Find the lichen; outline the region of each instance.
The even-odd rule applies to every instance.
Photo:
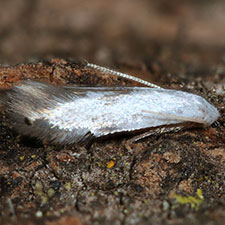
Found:
[[[191,208],[195,209],[193,210],[198,210],[200,206],[203,202],[204,201],[204,197],[202,193],[202,190],[201,189],[197,189],[196,193],[196,197],[192,196],[188,195],[190,196],[183,196],[178,194],[174,194],[173,197],[174,198],[176,199],[176,203],[177,202],[180,204],[190,204]]]

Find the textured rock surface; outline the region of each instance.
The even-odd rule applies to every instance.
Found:
[[[222,115],[216,123],[205,129],[192,129],[180,132],[153,136],[134,144],[127,142],[130,136],[109,137],[103,140],[96,140],[88,150],[84,145],[70,145],[66,146],[46,145],[36,140],[21,136],[13,131],[4,112],[0,112],[0,224],[117,224],[223,224],[225,219],[225,115],[225,95],[224,91],[225,79],[224,45],[225,35],[221,28],[224,21],[225,10],[223,1],[207,1],[207,5],[201,1],[184,1],[182,5],[178,0],[170,4],[160,0],[158,4],[147,1],[115,1],[111,2],[101,1],[53,1],[48,0],[38,1],[10,1],[1,1],[0,14],[1,41],[0,46],[0,62],[5,65],[0,66],[0,88],[9,88],[16,82],[26,79],[32,79],[44,81],[59,85],[137,85],[126,80],[103,74],[85,67],[85,61],[75,61],[78,57],[136,75],[166,87],[184,90],[200,94],[216,106]],[[68,56],[74,59],[67,60]]]

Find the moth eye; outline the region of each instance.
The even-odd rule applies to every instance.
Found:
[[[32,124],[32,122],[26,117],[25,116],[24,121],[28,126],[31,126]]]

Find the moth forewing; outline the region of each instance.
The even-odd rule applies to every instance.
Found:
[[[217,109],[203,98],[199,96],[185,92],[174,90],[140,87],[57,87],[48,84],[32,81],[26,81],[16,85],[13,89],[6,92],[6,97],[4,101],[12,121],[15,121],[15,128],[21,133],[56,143],[75,143],[87,139],[91,136],[100,137],[116,133],[137,131],[142,129],[173,125],[188,122],[193,122],[200,125],[209,125],[215,121],[219,116]]]

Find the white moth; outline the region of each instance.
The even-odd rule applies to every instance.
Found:
[[[167,126],[176,126],[180,124],[190,123],[196,126],[208,126],[218,119],[219,113],[217,109],[203,98],[197,95],[181,91],[165,89],[135,77],[117,72],[88,63],[87,66],[109,73],[135,80],[151,87],[60,87],[34,81],[25,81],[15,86],[6,93],[6,97],[1,100],[6,106],[11,119],[15,124],[15,128],[23,134],[38,138],[42,140],[63,144],[71,143],[75,143],[86,140],[93,136],[96,138],[116,133],[137,131],[151,128],[155,128]]]

